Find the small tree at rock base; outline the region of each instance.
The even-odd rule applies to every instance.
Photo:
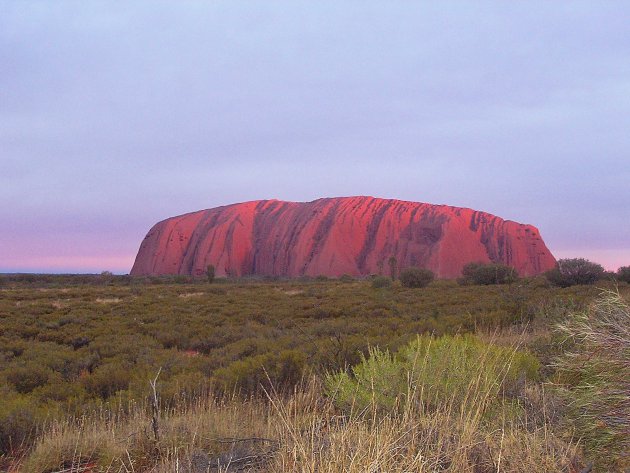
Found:
[[[589,285],[593,284],[604,276],[604,268],[600,265],[583,258],[576,258],[572,259],[559,259],[556,266],[553,270],[548,271],[545,275],[550,282],[555,285],[561,287],[567,287],[575,285]]]
[[[616,274],[616,278],[620,281],[622,281],[630,284],[630,266],[626,266],[624,267],[620,267],[617,272]]]
[[[400,280],[403,287],[412,288],[420,288],[425,287],[432,282],[435,276],[433,272],[427,269],[419,268],[415,267],[411,267],[404,270],[400,272]]]
[[[214,265],[208,265],[207,268],[206,273],[207,279],[209,283],[213,283],[215,278],[215,269]]]
[[[390,270],[390,275],[392,280],[395,280],[397,275],[397,259],[393,256],[391,256],[388,260],[388,262]]]

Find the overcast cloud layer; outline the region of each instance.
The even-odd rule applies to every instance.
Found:
[[[321,197],[366,195],[469,207],[537,226],[555,257],[585,256],[613,269],[630,263],[630,10],[629,2],[295,2],[153,2],[38,2],[0,1],[0,271],[128,272],[143,236],[154,223],[169,216],[230,203],[265,198],[306,201]]]

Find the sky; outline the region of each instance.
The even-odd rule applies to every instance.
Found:
[[[630,262],[630,2],[470,1],[194,1],[0,1],[0,272],[129,272],[142,238],[155,222],[171,216],[237,202],[272,198],[305,202],[322,197],[366,195],[473,208],[537,227],[556,258],[585,257],[613,270]]]

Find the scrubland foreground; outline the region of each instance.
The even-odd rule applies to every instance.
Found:
[[[627,301],[630,290],[627,284],[549,288],[542,279],[521,280],[506,286],[460,286],[450,281],[436,281],[426,288],[372,287],[369,281],[342,280],[197,283],[162,283],[107,277],[93,279],[3,280],[0,298],[0,468],[12,472],[163,472],[250,471],[305,472],[627,472],[630,431],[630,312]]]

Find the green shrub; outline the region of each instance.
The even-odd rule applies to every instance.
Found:
[[[85,398],[85,391],[79,383],[66,382],[60,379],[58,374],[52,377],[54,381],[49,380],[48,384],[42,386],[36,389],[33,394],[41,401],[47,402],[51,401],[62,402],[68,404],[75,402],[82,402]]]
[[[566,397],[570,417],[575,424],[577,434],[583,438],[584,444],[602,471],[626,471],[630,466],[630,393],[630,306],[616,293],[604,293],[588,310],[573,313],[558,328],[568,349],[557,361],[558,380]]]
[[[486,343],[471,335],[457,336],[438,337],[422,336],[401,349],[394,355],[376,348],[371,349],[368,357],[363,357],[360,363],[352,368],[352,373],[340,372],[326,376],[327,393],[332,396],[339,407],[346,410],[351,408],[362,410],[371,406],[379,410],[388,411],[409,401],[420,404],[429,409],[448,408],[458,410],[462,408],[483,410],[495,403],[501,402],[501,394],[516,395],[521,391],[524,380],[536,378],[540,364],[534,356],[528,353]]]
[[[178,274],[178,275],[173,276],[173,282],[176,284],[189,284],[193,282],[192,278],[191,276]]]
[[[399,278],[403,287],[412,288],[420,288],[425,287],[433,281],[435,276],[433,272],[427,269],[414,267],[411,267],[406,269],[401,272]]]
[[[583,258],[577,258],[573,259],[562,259],[557,262],[556,268],[545,273],[548,280],[553,284],[559,287],[567,287],[575,285],[588,285],[593,284],[604,276],[604,268],[600,265]]]
[[[130,370],[126,367],[116,363],[113,363],[105,365],[99,366],[92,374],[83,379],[84,386],[87,392],[102,399],[106,399],[119,391],[127,389],[131,378]]]
[[[45,416],[30,398],[23,396],[3,395],[0,404],[0,459],[5,454],[15,453],[25,449],[29,440],[33,437],[36,432],[37,427],[43,420]]]
[[[40,365],[30,362],[30,363],[10,369],[5,373],[6,378],[14,387],[17,392],[23,394],[29,393],[38,387],[45,385],[48,381],[50,371],[46,368]]]
[[[473,262],[465,265],[462,271],[462,277],[457,281],[463,285],[485,285],[508,284],[514,282],[518,277],[516,270],[512,267],[496,263],[489,263],[489,264]]]
[[[384,351],[371,347],[368,358],[361,354],[361,362],[352,368],[352,377],[345,372],[327,375],[326,384],[328,394],[333,397],[338,407],[347,410],[352,407],[362,410],[374,403],[379,409],[392,410],[400,398],[406,391],[405,364],[396,359],[388,351]]]
[[[214,378],[225,391],[237,390],[242,394],[250,394],[258,392],[262,386],[268,390],[272,387],[279,390],[296,385],[301,379],[306,361],[305,354],[296,350],[285,350],[278,353],[270,353],[249,357],[232,363],[226,367],[217,369],[214,374]]]
[[[386,288],[391,287],[392,283],[392,279],[384,276],[377,276],[372,279],[371,286],[374,288]]]

